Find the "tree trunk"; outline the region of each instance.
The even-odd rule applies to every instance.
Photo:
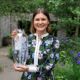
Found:
[[[60,39],[62,39],[66,37],[66,33],[65,29],[61,29],[57,31],[57,37]]]
[[[75,33],[75,37],[78,37],[79,31],[79,27],[76,27]]]

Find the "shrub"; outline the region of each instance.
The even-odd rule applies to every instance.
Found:
[[[3,69],[1,65],[0,66],[0,71],[1,73]]]
[[[56,80],[80,80],[80,76],[79,78],[80,74],[80,38],[77,39],[77,37],[75,41],[75,39],[69,39],[68,42],[64,43],[63,42],[61,43],[60,52],[60,58],[57,64],[56,65],[55,70],[54,68],[54,73]]]
[[[13,51],[11,45],[9,48],[8,54],[9,53],[8,57],[11,59],[13,59]]]

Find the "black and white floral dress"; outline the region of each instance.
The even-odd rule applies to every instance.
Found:
[[[40,44],[36,44],[39,45],[38,58],[37,68],[38,66],[39,70],[36,72],[23,72],[23,74],[21,80],[54,80],[54,76],[53,72],[54,66],[55,68],[56,61],[59,57],[59,42],[56,38],[51,35],[50,36],[47,32],[46,34],[42,35],[40,39]],[[28,37],[28,59],[26,63],[26,65],[34,64],[34,60],[35,56],[34,58],[35,53],[36,39],[36,35],[34,34],[30,34]]]

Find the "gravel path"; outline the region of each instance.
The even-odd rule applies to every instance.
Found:
[[[0,64],[2,67],[2,72],[0,72],[0,80],[20,80],[21,74],[23,73],[19,72],[14,71],[13,67],[13,63],[12,60],[11,60],[7,57],[8,53],[8,48],[0,48]]]

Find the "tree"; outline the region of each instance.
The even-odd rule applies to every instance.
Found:
[[[49,5],[52,4],[54,5],[49,7],[50,11],[52,9],[52,10],[55,14],[56,15],[59,17],[59,21],[57,27],[59,28],[63,28],[68,30],[69,29],[70,31],[71,27],[74,27],[75,25],[75,34],[78,38],[78,32],[80,31],[78,31],[80,27],[80,0],[49,0],[49,4],[48,2]],[[53,7],[53,9],[51,8]]]

